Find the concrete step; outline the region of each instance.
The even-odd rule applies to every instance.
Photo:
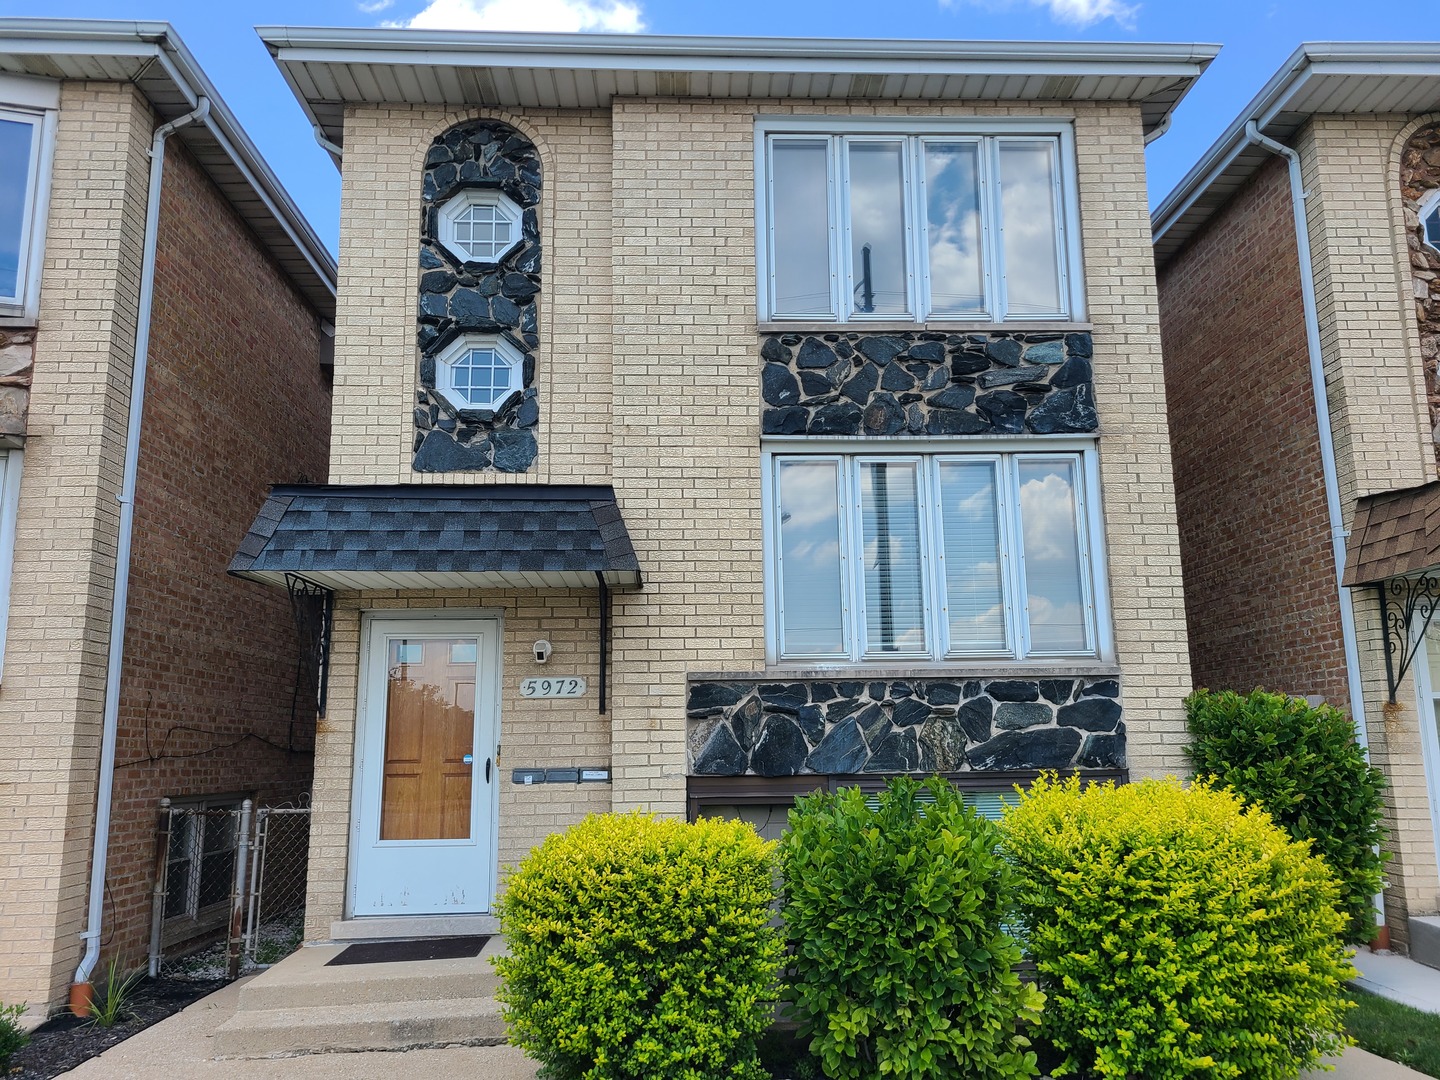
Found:
[[[1410,936],[1409,945],[1411,958],[1430,967],[1440,969],[1440,916],[1412,916],[1407,920]]]
[[[451,1045],[493,1045],[505,1042],[505,1030],[498,1003],[492,998],[469,998],[452,1001],[430,1000],[301,1008],[241,1010],[219,1027],[214,1034],[213,1052],[217,1058],[271,1058],[308,1054],[381,1050],[402,1050]]]
[[[421,916],[410,915],[406,916],[369,916],[331,922],[331,937],[333,941],[359,941],[409,939],[479,935],[499,935],[500,929],[498,917],[491,915],[451,915]]]
[[[392,963],[327,966],[347,945],[307,946],[248,982],[241,990],[239,1011],[290,1009],[416,1001],[442,1001],[492,997],[500,983],[490,960],[505,952],[502,939],[493,937],[477,957]]]

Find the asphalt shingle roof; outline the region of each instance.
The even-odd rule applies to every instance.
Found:
[[[1440,563],[1440,481],[1414,488],[1385,492],[1359,499],[1352,527],[1342,584],[1350,587],[1371,584],[1436,568]]]
[[[506,485],[283,486],[273,488],[230,564],[230,573],[272,582],[280,575],[406,575],[425,574],[508,575],[605,574],[609,583],[639,584],[639,564],[610,486]]]

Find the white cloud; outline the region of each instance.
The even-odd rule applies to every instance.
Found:
[[[1058,22],[1081,28],[1085,28],[1102,21],[1112,20],[1125,29],[1134,29],[1135,19],[1141,7],[1140,3],[1128,3],[1123,0],[940,0],[941,7],[952,7],[961,2],[974,3],[993,8],[1010,8],[1022,3],[1032,7],[1046,8],[1051,18]]]
[[[374,14],[385,10],[392,6],[395,0],[360,0],[357,5],[360,11],[366,14]]]
[[[399,24],[410,28],[503,31],[577,32],[588,31],[634,33],[645,29],[640,6],[623,0],[432,0],[429,4],[414,17]]]

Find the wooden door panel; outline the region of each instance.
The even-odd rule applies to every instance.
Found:
[[[474,768],[463,759],[473,752],[475,723],[474,694],[476,662],[452,663],[454,646],[460,645],[459,655],[475,656],[474,639],[436,638],[391,639],[388,644],[386,732],[381,803],[380,840],[469,839]]]

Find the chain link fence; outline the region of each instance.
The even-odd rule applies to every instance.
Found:
[[[180,801],[162,800],[158,817],[149,968],[150,975],[201,980],[236,978],[244,971],[272,964],[296,949],[302,941],[309,842],[310,810],[308,806],[255,807],[251,800],[219,799]]]

